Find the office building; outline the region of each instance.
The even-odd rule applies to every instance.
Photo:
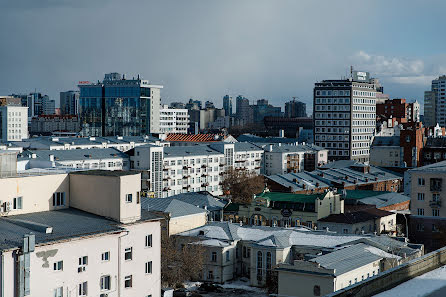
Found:
[[[75,115],[65,114],[67,115],[42,115],[35,117],[31,118],[30,134],[35,135],[50,135],[54,132],[70,132],[74,134],[78,133],[80,130],[79,118]]]
[[[329,160],[351,159],[366,162],[369,160],[369,152],[370,142],[374,134],[376,127],[376,95],[377,91],[376,86],[372,81],[368,72],[364,72],[352,71],[352,78],[339,80],[325,80],[315,83],[314,92],[314,112],[313,110],[315,144],[329,149]]]
[[[62,115],[78,115],[79,111],[79,98],[80,94],[79,91],[74,91],[70,90],[72,91],[60,92],[60,110]]]
[[[179,109],[186,109],[186,104],[182,102],[173,102],[171,103],[170,104],[170,108]]]
[[[187,109],[180,109],[170,108],[166,105],[162,105],[160,111],[160,133],[175,133],[186,134],[189,122],[189,115]]]
[[[302,102],[294,100],[285,103],[285,117],[290,118],[294,118],[298,117],[299,118],[303,118],[307,117],[306,108],[306,104]]]
[[[103,82],[93,83],[81,81],[79,85],[80,90],[79,109],[81,124],[81,135],[86,136],[137,136],[160,132],[160,91],[163,86],[150,84],[148,80],[144,80],[139,77],[128,79],[118,73],[111,73],[105,75]]]
[[[264,118],[267,117],[280,117],[283,115],[280,107],[275,107],[268,103],[268,100],[264,99],[259,99],[261,100],[257,100],[257,104],[255,105],[251,105],[250,108],[252,109],[253,115],[253,120],[255,123],[259,123],[263,124]]]
[[[233,106],[232,97],[228,95],[225,95],[223,98],[223,108],[225,111],[225,115],[228,116],[232,116],[233,112]]]
[[[28,138],[28,123],[27,119],[28,107],[19,106],[11,105],[7,105],[3,106],[0,106],[0,123],[1,127],[0,132],[0,141],[20,141],[24,139]]]
[[[253,123],[253,117],[254,117],[252,108],[249,104],[249,100],[243,96],[239,95],[236,99],[236,116],[238,119],[241,125],[244,125]]]
[[[432,81],[431,90],[425,92],[425,105],[424,118],[426,125],[430,126],[434,126],[438,123],[440,126],[445,127],[446,125],[446,76],[444,75]]]

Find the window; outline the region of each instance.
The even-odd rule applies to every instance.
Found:
[[[209,280],[213,280],[214,279],[213,272],[214,271],[210,270],[208,272],[208,278]]]
[[[132,260],[132,247],[128,248],[126,248],[125,251],[125,260]]]
[[[57,261],[59,262],[55,262],[53,265],[53,270],[56,271],[62,271],[63,269],[63,261]]]
[[[226,262],[229,262],[230,260],[230,252],[228,251],[225,252],[226,258]]]
[[[437,216],[438,217],[440,213],[439,214],[439,209],[432,209],[432,216]]]
[[[63,287],[59,287],[55,289],[54,290],[54,297],[63,297]]]
[[[145,273],[147,274],[151,274],[152,272],[152,261],[148,261],[150,262],[146,262],[145,265]]]
[[[145,247],[152,247],[152,234],[148,235],[146,235],[145,240]]]
[[[272,268],[272,256],[271,252],[267,252],[266,261],[266,268],[269,272]]]
[[[131,288],[132,286],[132,275],[128,275],[130,276],[125,276],[124,281],[124,287],[127,288]]]
[[[100,287],[101,291],[108,290],[110,290],[110,275],[105,275],[107,276],[101,276],[100,281]]]
[[[416,230],[419,231],[424,231],[424,225],[422,224],[417,224],[416,226]]]
[[[348,234],[348,232],[349,234],[348,229],[344,228],[343,231],[344,234]]]
[[[82,256],[84,257],[80,257],[79,260],[79,265],[88,265],[88,256]]]
[[[78,296],[87,296],[88,292],[88,287],[87,282],[83,282],[78,285]]]
[[[432,232],[439,232],[439,229],[437,225],[436,224],[432,224]]]
[[[320,286],[316,285],[315,285],[313,289],[314,296],[320,296]]]
[[[418,193],[417,196],[417,200],[421,201],[424,200],[424,193]]]
[[[422,208],[418,208],[417,211],[417,215],[422,216],[424,216],[424,209]]]
[[[212,252],[211,257],[211,262],[217,262],[217,253],[216,252]]]
[[[125,201],[127,203],[131,203],[132,201],[132,194],[126,194]]]
[[[57,192],[53,194],[52,200],[53,206],[64,206],[65,204],[65,192]]]
[[[22,209],[22,197],[15,197],[17,198],[13,198],[13,209]]]
[[[425,185],[425,179],[423,178],[418,178],[418,185],[423,186]]]
[[[110,252],[108,251],[101,254],[101,260],[104,261],[109,261],[110,259]]]
[[[260,251],[258,251],[257,256],[257,276],[260,277],[262,276],[263,260],[263,253]]]

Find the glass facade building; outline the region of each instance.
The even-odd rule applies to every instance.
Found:
[[[88,83],[79,85],[80,91],[79,110],[82,128],[81,135],[86,136],[131,136],[146,135],[152,133],[159,133],[160,90],[162,86],[154,85],[150,85],[147,80],[136,79],[126,80],[116,73],[107,75],[102,83],[92,84]]]

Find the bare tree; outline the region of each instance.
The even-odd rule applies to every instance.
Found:
[[[225,194],[229,196],[230,195],[234,203],[247,204],[251,204],[253,197],[253,195],[262,192],[264,188],[264,180],[263,176],[258,175],[245,169],[236,169],[230,168],[224,172],[223,179],[221,183],[222,189]]]
[[[193,244],[189,241],[181,245],[181,247],[176,246],[175,242],[175,238],[172,237],[163,239],[162,245],[161,264],[162,282],[164,286],[173,287],[182,287],[183,283],[186,281],[198,279],[199,275],[203,268],[204,260],[204,247],[200,244]]]

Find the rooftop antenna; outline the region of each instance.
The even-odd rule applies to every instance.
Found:
[[[351,66],[350,69],[350,76],[352,79],[353,75],[353,66]]]
[[[300,98],[296,96],[291,97],[293,98],[293,101],[296,101],[296,97],[298,99]]]

